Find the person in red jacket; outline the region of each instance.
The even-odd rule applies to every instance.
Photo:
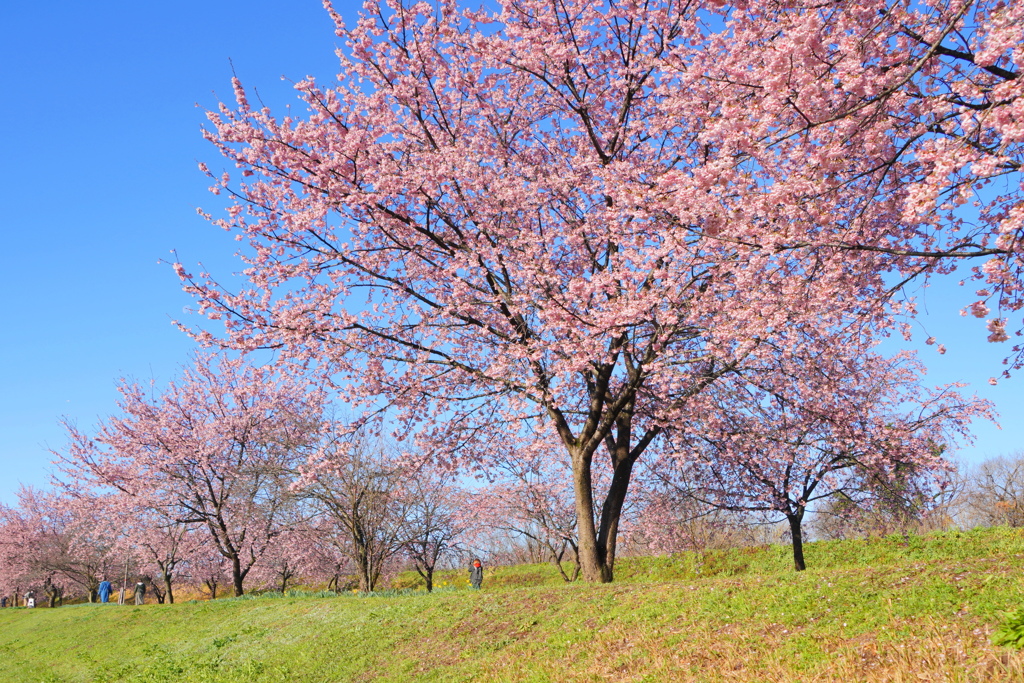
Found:
[[[481,561],[478,559],[474,559],[469,572],[472,588],[480,590],[483,576],[483,570]]]

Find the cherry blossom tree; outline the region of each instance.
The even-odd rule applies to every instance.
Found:
[[[757,190],[763,172],[738,159],[736,147],[714,140],[719,83],[695,78],[680,66],[688,59],[705,60],[708,41],[718,40],[698,5],[529,2],[507,3],[493,13],[461,11],[454,3],[368,6],[366,16],[351,31],[334,15],[348,48],[340,53],[344,79],[331,89],[305,79],[296,87],[310,109],[308,117],[275,119],[267,109],[253,109],[236,79],[237,108],[212,111],[209,137],[248,180],[236,185],[224,174],[214,190],[232,192],[238,200],[220,224],[246,240],[247,289],[234,293],[176,266],[204,312],[225,322],[223,342],[244,349],[274,346],[287,356],[318,361],[350,386],[355,401],[385,399],[408,431],[425,422],[423,451],[445,462],[464,460],[487,466],[488,444],[545,432],[560,442],[571,462],[582,572],[589,581],[611,581],[619,522],[635,463],[693,396],[736,367],[781,327],[830,329],[851,315],[866,316],[864,330],[883,319],[877,301],[889,291],[880,274],[881,255],[867,254],[854,263],[818,240],[798,252],[758,248],[721,233],[736,203],[753,207],[741,224],[758,235],[785,228],[795,238],[838,223],[865,222],[880,231],[893,212],[889,202],[861,202],[866,191],[884,195],[879,172],[842,191],[806,186],[803,178],[752,203],[741,188]],[[593,486],[594,456],[605,459],[612,473],[604,491]],[[356,287],[369,291],[369,306],[349,296]],[[785,152],[802,163],[808,150],[789,145]]]
[[[294,469],[307,457],[306,447],[316,441],[321,398],[318,390],[286,375],[283,371],[248,365],[242,360],[197,355],[194,363],[160,395],[150,395],[143,387],[123,380],[119,386],[121,415],[102,423],[93,437],[69,424],[70,445],[66,451],[57,453],[62,470],[76,480],[125,494],[137,508],[155,511],[159,520],[202,526],[214,548],[228,561],[234,595],[243,595],[245,577],[283,529]]]
[[[232,567],[230,561],[209,541],[193,552],[188,564],[188,578],[193,588],[201,593],[204,589],[208,594],[210,600],[215,600],[221,588],[232,583]]]
[[[30,555],[34,537],[29,526],[16,508],[0,504],[0,593],[12,597],[14,606],[18,605],[22,587],[27,586],[37,579],[30,564]]]
[[[348,535],[330,520],[323,517],[316,517],[308,521],[311,529],[307,571],[309,571],[308,581],[324,584],[327,590],[339,591],[343,590],[342,578],[347,580],[357,574],[352,564],[345,539]],[[345,588],[352,587],[346,584]]]
[[[22,487],[18,492],[18,505],[14,507],[0,507],[0,590],[11,591],[16,595],[23,589],[31,588],[44,591],[52,608],[69,591],[78,588],[86,594],[90,602],[95,601],[98,584],[104,577],[114,578],[118,556],[113,551],[121,529],[107,525],[105,516],[95,514],[103,508],[103,502],[95,498],[85,501],[60,495],[54,492]]]
[[[243,178],[207,171],[236,201],[217,223],[243,240],[246,286],[237,293],[175,265],[202,312],[226,325],[217,341],[241,349],[273,347],[286,356],[320,363],[351,390],[353,400],[395,409],[406,434],[421,433],[423,451],[443,462],[488,466],[494,442],[524,441],[539,430],[552,434],[571,460],[582,573],[589,581],[611,581],[620,519],[636,462],[710,385],[758,355],[796,341],[801,330],[841,331],[856,317],[865,336],[888,323],[887,313],[914,313],[913,302],[892,301],[891,271],[906,279],[948,269],[956,256],[993,257],[979,274],[1005,309],[1019,309],[1020,151],[1019,7],[990,0],[891,6],[878,0],[822,6],[818,3],[507,2],[491,10],[463,10],[453,1],[409,5],[371,2],[351,30],[327,4],[346,47],[339,51],[341,81],[328,88],[308,78],[295,85],[309,112],[277,118],[265,107],[254,108],[236,78],[236,106],[211,111],[208,136]],[[975,187],[1005,176],[1007,191],[982,200],[975,228],[957,209],[974,198]],[[607,488],[593,486],[595,456],[612,470]],[[1005,320],[990,319],[991,340],[1005,339]]]
[[[297,509],[294,513],[295,517],[288,524],[284,525],[284,530],[275,540],[254,569],[257,581],[262,585],[282,593],[286,592],[289,586],[299,582],[307,583],[317,581],[326,575],[329,582],[334,576],[335,563],[330,563],[326,569],[323,565],[323,555],[319,552],[316,535],[321,531],[316,525],[303,518],[304,512]]]
[[[157,515],[152,510],[140,509],[129,512],[128,532],[137,557],[140,571],[152,577],[153,592],[159,604],[174,603],[174,583],[185,566],[202,545],[202,530],[195,524]]]
[[[904,355],[889,360],[875,355],[818,354],[813,357],[780,358],[778,364],[759,374],[750,372],[724,379],[704,395],[710,406],[700,419],[673,427],[672,441],[677,451],[664,462],[663,482],[672,482],[673,470],[680,472],[678,491],[701,502],[725,510],[784,517],[790,528],[795,569],[804,570],[802,523],[809,506],[840,494],[852,500],[870,498],[878,504],[905,502],[905,494],[920,493],[913,487],[952,469],[943,456],[944,448],[969,437],[968,426],[973,418],[991,416],[988,402],[963,398],[950,386],[928,391],[918,384],[920,368]]]

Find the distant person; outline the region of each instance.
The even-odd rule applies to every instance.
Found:
[[[146,584],[141,580],[135,584],[134,593],[135,604],[140,605],[144,604],[145,593],[146,591]]]
[[[35,592],[31,590],[26,593],[25,598],[26,608],[35,608]]]
[[[471,584],[473,588],[479,590],[481,587],[483,576],[483,570],[481,561],[478,559],[474,559],[471,567],[469,570]]]
[[[6,595],[1,597],[0,600],[0,608],[7,608],[8,598]]]
[[[98,587],[99,598],[101,603],[108,603],[112,590],[112,586],[110,582],[104,579],[100,583]]]

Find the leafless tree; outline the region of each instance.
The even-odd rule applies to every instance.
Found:
[[[465,495],[449,475],[421,471],[417,476],[411,479],[405,488],[404,550],[419,574],[425,581],[427,591],[432,592],[434,571],[443,559],[461,552],[460,538],[465,534],[466,520],[466,510]]]
[[[325,445],[318,461],[322,464],[316,472],[306,476],[303,486],[303,495],[324,524],[337,528],[339,533],[331,535],[341,551],[348,555],[358,574],[360,591],[373,591],[385,566],[404,549],[408,503],[404,494],[408,478],[392,449],[382,442],[372,442],[362,434],[347,438],[331,438]]]
[[[1006,525],[1012,527],[1024,527],[1024,451],[1018,451],[1013,454],[989,459],[968,471],[965,503],[963,507],[962,520],[965,526],[985,526]]]

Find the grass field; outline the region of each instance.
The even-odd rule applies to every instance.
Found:
[[[75,605],[56,609],[0,610],[0,682],[157,682],[533,681],[1024,681],[1024,654],[990,644],[991,632],[1024,603],[1024,531],[999,528],[921,536],[808,544],[806,573],[793,573],[785,546],[658,558],[627,558],[617,568],[617,583],[607,585],[563,584],[553,569],[543,565],[497,568],[486,575],[483,592],[468,591],[462,572],[440,577],[441,589],[432,595],[410,590],[382,596],[268,596],[160,606]],[[398,583],[413,584],[406,575]]]

